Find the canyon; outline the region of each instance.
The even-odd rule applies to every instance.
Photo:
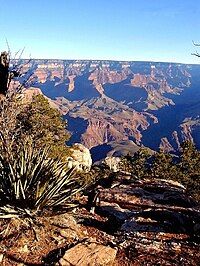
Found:
[[[95,161],[104,158],[109,153],[120,155],[124,155],[127,151],[136,150],[141,146],[145,146],[155,150],[161,149],[168,152],[177,152],[180,148],[180,143],[186,140],[194,141],[197,147],[200,148],[200,65],[196,65],[154,62],[138,62],[87,60],[33,60],[26,65],[33,73],[35,80],[33,87],[40,89],[44,95],[51,99],[60,111],[68,123],[67,128],[71,133],[71,138],[68,144],[70,145],[77,142],[84,144],[91,152]],[[120,144],[120,150],[115,150]]]

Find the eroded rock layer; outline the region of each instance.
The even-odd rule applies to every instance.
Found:
[[[181,142],[186,139],[193,140],[200,147],[199,129],[200,65],[195,65],[143,62],[102,61],[76,60],[35,60],[34,63],[29,63],[28,67],[32,69],[35,74],[37,80],[35,84],[45,95],[53,100],[68,120],[69,128],[76,136],[72,137],[70,145],[76,142],[81,142],[89,148],[98,147],[101,153],[101,145],[114,141],[118,143],[122,141],[132,140],[138,145],[144,145],[154,149],[161,147],[164,151],[177,150]]]

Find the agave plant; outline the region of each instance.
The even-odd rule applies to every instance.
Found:
[[[32,144],[25,144],[24,147],[19,149],[15,154],[4,147],[4,149],[0,155],[0,217],[7,218],[15,216],[38,214],[47,208],[52,208],[64,204],[68,207],[74,206],[71,202],[72,197],[85,188],[79,184],[74,176],[74,169],[68,170],[65,169],[65,164],[57,159],[49,159],[48,153],[48,149],[40,150],[35,150]]]

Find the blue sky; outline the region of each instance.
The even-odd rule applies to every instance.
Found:
[[[0,0],[0,50],[6,49],[6,37],[13,52],[21,48],[26,47],[24,57],[31,55],[32,58],[50,58],[73,59],[96,59],[162,61],[194,63],[200,63],[200,60],[190,54],[196,50],[191,41],[200,42],[200,0],[55,0]]]

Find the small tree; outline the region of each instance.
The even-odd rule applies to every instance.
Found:
[[[151,165],[151,169],[150,172],[152,177],[160,178],[165,179],[173,179],[176,174],[177,169],[175,164],[173,162],[173,158],[171,154],[163,152],[164,151],[160,151],[154,154]]]
[[[47,99],[42,95],[36,95],[28,105],[24,107],[17,117],[17,124],[21,129],[21,138],[29,136],[34,140],[35,146],[38,149],[47,146],[49,147],[49,151],[51,156],[55,158],[56,157],[63,158],[69,155],[69,150],[65,143],[69,139],[70,135],[66,129],[66,121],[63,120],[58,110],[51,107]]]
[[[25,217],[31,217],[39,214],[47,209],[57,207],[63,204],[69,207],[73,207],[72,200],[74,196],[85,188],[80,184],[75,176],[72,177],[73,169],[67,172],[65,164],[58,157],[66,156],[68,150],[64,142],[70,137],[66,130],[66,122],[62,120],[59,112],[55,109],[50,107],[48,100],[41,95],[35,96],[32,102],[24,105],[22,99],[23,94],[21,89],[24,87],[23,82],[9,92],[9,77],[10,71],[8,67],[4,74],[0,73],[5,80],[3,95],[0,105],[0,218]]]
[[[133,156],[128,155],[123,158],[121,162],[120,168],[124,170],[124,171],[131,172],[133,176],[134,175],[139,178],[143,178],[147,175],[148,171],[148,160],[151,156],[148,149],[144,148],[140,148]]]
[[[0,93],[2,101],[0,107],[1,116],[0,119],[1,126],[0,133],[4,138],[7,143],[7,146],[14,150],[19,142],[27,137],[34,139],[34,147],[39,149],[44,147],[45,145],[50,147],[50,155],[53,157],[57,157],[61,158],[67,155],[69,151],[65,143],[69,138],[69,134],[66,130],[66,122],[62,120],[59,111],[50,107],[48,100],[41,95],[33,97],[33,101],[27,104],[23,104],[20,98],[23,94],[22,91],[34,81],[34,77],[32,72],[34,68],[32,63],[32,69],[27,68],[31,61],[26,61],[20,59],[24,50],[17,52],[11,62],[11,53],[9,48],[9,52],[2,52],[0,58]]]
[[[195,199],[200,200],[200,152],[198,151],[193,143],[189,141],[187,141],[183,143],[182,142],[181,149],[180,161],[178,165],[179,171],[179,173],[178,180],[186,186],[188,191]]]
[[[181,144],[180,167],[181,171],[185,176],[189,177],[191,175],[198,175],[200,172],[200,154],[198,150],[196,148],[193,142],[189,141],[186,141]]]

